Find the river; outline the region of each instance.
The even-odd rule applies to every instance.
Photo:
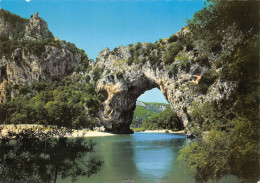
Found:
[[[94,183],[168,183],[190,183],[195,182],[191,175],[185,173],[184,168],[180,167],[177,162],[178,151],[183,145],[189,141],[185,136],[180,134],[152,133],[138,133],[138,132],[131,135],[118,135],[106,137],[98,137],[92,138],[97,144],[95,148],[96,150],[92,157],[103,160],[104,163],[100,171],[96,174],[88,178],[86,177],[79,177],[78,182],[83,183],[87,182]],[[238,182],[234,176],[227,176],[219,181],[223,183]],[[58,182],[71,182],[69,180],[61,180]]]

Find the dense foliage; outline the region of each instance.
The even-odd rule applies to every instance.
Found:
[[[161,113],[161,107],[169,108],[170,107],[169,104],[162,103],[146,102],[141,102],[145,105],[143,106],[137,105],[135,110],[134,112],[134,116],[131,125],[132,128],[140,128],[142,124],[145,120],[146,119],[151,117],[155,115],[156,114]]]
[[[206,181],[209,179],[219,179],[223,176],[229,174],[236,175],[250,181],[257,181],[259,166],[258,162],[259,156],[259,141],[260,137],[259,130],[259,87],[259,47],[257,37],[259,32],[258,25],[259,18],[258,14],[259,8],[259,2],[255,1],[223,1],[211,0],[206,7],[195,14],[193,19],[188,21],[189,28],[193,31],[194,39],[202,43],[206,50],[220,53],[219,59],[215,66],[221,65],[221,69],[220,76],[215,75],[213,71],[206,76],[202,81],[203,85],[199,86],[202,93],[205,93],[209,85],[218,77],[223,81],[234,81],[238,84],[238,88],[229,99],[228,101],[220,101],[217,103],[194,104],[194,109],[190,117],[192,122],[188,125],[188,130],[198,136],[197,140],[182,148],[179,159],[185,164],[187,168],[191,168],[197,181]],[[229,53],[220,52],[223,38],[228,27],[232,27],[231,31],[237,35],[232,37],[233,43],[239,39],[241,39]]]
[[[39,124],[65,126],[71,128],[93,127],[95,124],[95,119],[98,108],[102,95],[96,93],[95,88],[93,84],[85,84],[74,81],[69,77],[62,79],[62,82],[46,83],[42,82],[34,83],[30,86],[14,85],[12,89],[18,93],[17,97],[6,103],[0,105],[0,111],[1,115],[0,122],[3,124],[23,124],[21,123]]]
[[[153,115],[151,118],[147,118],[142,125],[141,128],[145,130],[151,130],[168,129],[177,130],[181,130],[185,127],[183,127],[183,123],[181,121],[177,116],[175,112],[174,112],[169,108],[158,114]]]
[[[154,115],[155,114],[154,112],[149,110],[144,106],[136,106],[136,108],[134,112],[134,116],[131,124],[131,127],[136,128],[142,127],[141,126],[145,119],[146,119]]]
[[[70,179],[70,182],[76,182],[80,176],[90,176],[98,172],[103,162],[99,160],[87,158],[90,153],[94,152],[95,143],[82,137],[68,138],[64,136],[67,132],[67,130],[57,128],[53,129],[47,133],[44,128],[39,127],[35,128],[25,129],[19,132],[15,132],[11,130],[4,137],[1,132],[4,129],[0,128],[0,162],[1,166],[0,173],[0,182],[27,182],[42,183],[59,182],[58,179]]]

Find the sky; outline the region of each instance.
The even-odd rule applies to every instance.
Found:
[[[95,59],[100,51],[108,47],[111,51],[116,47],[130,44],[138,42],[151,42],[153,43],[161,38],[166,38],[179,31],[182,27],[186,25],[186,19],[191,18],[195,12],[202,8],[204,4],[204,0],[114,0],[28,0],[0,0],[0,7],[25,18],[29,18],[34,13],[39,12],[39,16],[43,18],[48,23],[48,27],[55,37],[59,37],[60,39],[75,43],[78,48],[85,50],[89,58]],[[146,102],[167,102],[160,91],[157,88],[144,93],[137,99]]]

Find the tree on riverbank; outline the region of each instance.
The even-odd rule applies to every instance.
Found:
[[[98,172],[103,162],[102,161],[88,158],[89,153],[93,153],[94,149],[95,143],[90,140],[86,140],[85,138],[77,138],[69,139],[63,135],[70,132],[68,130],[57,128],[47,132],[42,128],[38,128],[36,129],[29,129],[23,130],[17,133],[9,131],[7,135],[4,136],[0,135],[0,177],[0,182],[38,182],[40,183],[55,182],[59,179],[65,179],[70,178],[72,182],[76,182],[79,176],[90,176]],[[0,129],[0,134],[1,134],[2,129]]]
[[[230,31],[233,36],[231,41],[239,40],[234,36],[240,36],[241,41],[233,49],[232,53],[221,53],[219,63],[215,63],[216,69],[220,63],[224,66],[219,77],[223,81],[233,81],[238,83],[238,89],[228,101],[221,101],[218,103],[205,103],[201,105],[194,105],[194,111],[190,117],[192,122],[187,127],[189,131],[197,135],[197,140],[183,147],[180,153],[180,162],[184,162],[185,167],[192,170],[197,181],[202,182],[211,179],[219,179],[225,175],[230,174],[247,179],[258,181],[258,175],[255,171],[259,169],[259,141],[260,137],[259,130],[259,66],[259,45],[258,41],[259,27],[259,2],[255,1],[229,1],[209,0],[207,6],[195,14],[193,19],[188,21],[188,26],[193,33],[193,37],[194,41],[200,41],[206,49],[220,53],[221,47],[226,46],[222,44],[226,32]]]

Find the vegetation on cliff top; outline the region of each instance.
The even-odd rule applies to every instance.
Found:
[[[17,22],[24,23],[28,21],[28,19],[24,18],[21,17],[6,10],[2,9],[0,9],[0,16],[2,16],[4,20],[11,23],[12,24],[16,24]]]

